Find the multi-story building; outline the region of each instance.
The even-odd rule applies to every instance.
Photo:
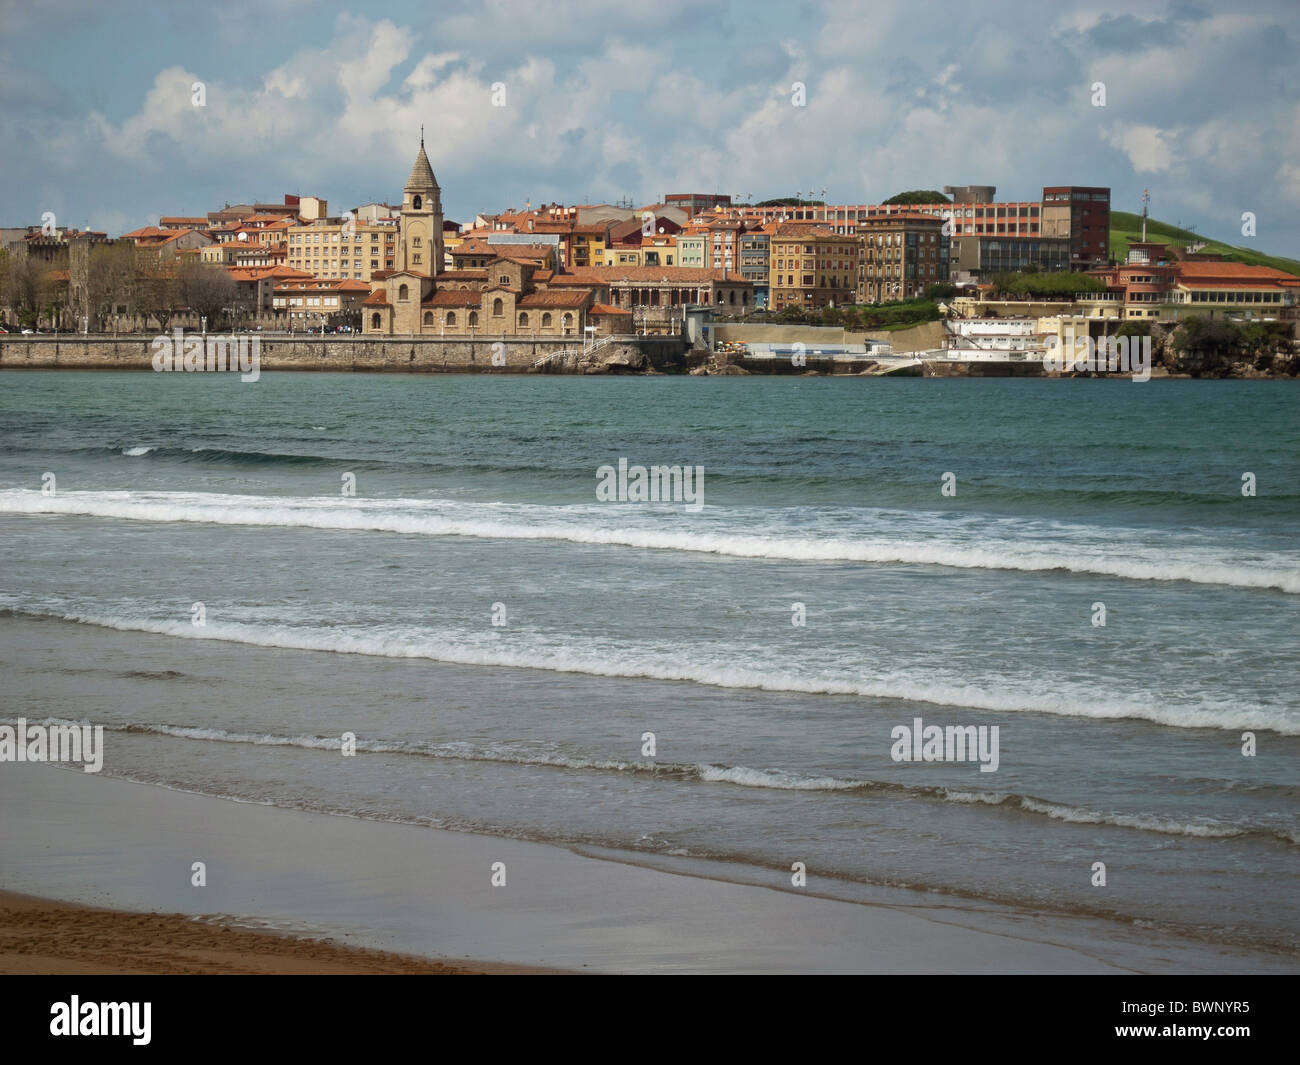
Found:
[[[756,308],[766,308],[769,303],[770,250],[771,232],[777,227],[771,225],[740,233],[739,273],[754,286],[754,299]]]
[[[1070,238],[973,235],[961,235],[952,237],[949,264],[952,277],[958,275],[983,278],[988,278],[997,273],[1033,269],[1045,272],[1070,270]]]
[[[1083,270],[1106,265],[1109,260],[1109,222],[1110,188],[1104,187],[1053,186],[1043,188],[1042,215],[1042,232],[1045,237],[1068,238],[1070,242],[1070,269]]]
[[[352,279],[292,279],[275,284],[273,292],[273,307],[278,316],[282,315],[288,319],[292,327],[305,328],[344,324],[359,326],[361,308],[370,291],[369,282]]]
[[[573,224],[571,231],[571,253],[570,264],[574,269],[606,265],[606,251],[609,240],[609,223],[598,223]]]
[[[180,252],[200,250],[211,242],[211,238],[206,234],[193,230],[167,230],[159,227],[147,226],[122,235],[120,239],[133,241],[139,249],[159,263],[171,260]]]
[[[692,225],[684,228],[677,236],[678,264],[683,267],[702,268],[706,266],[706,246],[708,242],[708,232],[704,228]]]
[[[845,236],[825,227],[785,223],[776,226],[769,236],[769,286],[772,308],[778,310],[792,306],[811,308],[849,304],[854,301],[859,270],[860,245],[857,239]]]
[[[288,266],[308,273],[317,278],[331,278],[369,281],[375,271],[394,269],[398,234],[398,220],[382,220],[372,223],[335,217],[308,223],[291,228],[287,235]],[[432,269],[441,268],[441,262],[431,268],[423,259],[419,265]],[[430,254],[428,250],[421,249],[421,256]]]
[[[733,205],[731,195],[724,194],[674,193],[665,195],[663,199],[664,205],[677,208],[685,212],[688,217],[707,211],[711,211],[716,207],[729,208]]]
[[[1300,300],[1300,279],[1277,269],[1209,258],[1179,259],[1170,254],[1168,246],[1158,242],[1132,242],[1125,264],[1092,271],[1092,275],[1106,281],[1108,293],[1122,300],[1124,318],[1174,321],[1192,314],[1246,318],[1291,318]]]
[[[868,218],[858,222],[857,227],[862,247],[860,267],[855,273],[857,299],[865,304],[909,299],[921,296],[928,285],[947,281],[949,277],[949,237],[943,232],[944,220],[926,213],[899,213]]]

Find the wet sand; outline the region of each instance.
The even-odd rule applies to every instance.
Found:
[[[770,886],[719,879],[706,870],[688,876],[556,846],[237,802],[43,765],[0,765],[0,802],[6,825],[0,837],[0,887],[23,894],[135,913],[51,910],[45,902],[11,907],[5,962],[32,971],[181,971],[341,972],[491,970],[485,960],[512,967],[631,973],[702,972],[1061,973],[1289,971],[1292,963],[1160,935],[1133,927],[1004,908],[993,910],[899,889],[885,905],[846,903],[787,888],[789,873],[774,875]],[[337,943],[408,955],[357,955]],[[299,938],[277,939],[238,925],[270,929]],[[493,886],[495,863],[503,863],[507,883]],[[194,884],[194,862],[203,861],[205,884]],[[40,928],[68,920],[67,932]],[[222,944],[238,935],[237,951]]]
[[[449,975],[518,971],[510,967],[454,965],[406,955],[354,948],[326,941],[234,926],[230,923],[174,914],[136,913],[102,909],[0,891],[0,973],[53,975],[219,975],[248,974],[345,975],[426,974]]]

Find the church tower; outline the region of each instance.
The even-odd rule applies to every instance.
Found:
[[[425,151],[422,128],[419,151],[405,186],[401,213],[400,252],[396,265],[398,269],[433,276],[444,269],[443,217],[440,199],[440,190]]]

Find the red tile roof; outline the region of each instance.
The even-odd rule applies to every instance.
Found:
[[[543,291],[535,291],[524,296],[516,302],[516,306],[521,309],[544,308],[575,309],[584,306],[592,295],[591,289],[577,289],[558,291],[552,289]]]

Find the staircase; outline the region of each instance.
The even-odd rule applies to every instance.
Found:
[[[597,341],[590,346],[561,349],[539,357],[534,362],[534,371],[545,371],[557,362],[563,364],[567,358],[591,355],[604,349],[619,341],[627,339],[619,335],[611,334]]]

